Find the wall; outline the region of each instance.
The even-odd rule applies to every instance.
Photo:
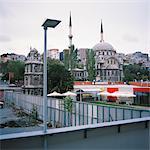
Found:
[[[77,149],[82,150],[89,150],[87,149],[94,150],[96,149],[101,150],[123,150],[121,149],[128,150],[126,149],[135,150],[148,150],[149,148],[149,125],[147,121],[147,127],[145,121],[143,122],[138,122],[136,123],[134,122],[130,124],[125,124],[121,125],[119,133],[118,126],[112,126],[100,128],[99,127],[95,128],[91,128],[86,130],[79,130],[67,132],[52,134],[46,135],[48,147],[47,149],[58,150],[73,150]],[[36,135],[38,136],[20,138],[4,140],[1,141],[1,150],[15,150],[19,149],[20,150],[25,149],[40,150],[44,149],[44,136],[39,135],[41,136]]]

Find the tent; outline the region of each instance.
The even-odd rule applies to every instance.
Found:
[[[136,97],[136,95],[130,92],[121,92],[115,91],[117,92],[112,93],[112,96],[121,97]]]
[[[64,96],[77,96],[77,94],[69,91],[66,91],[68,92],[61,94]]]
[[[47,95],[48,96],[62,96],[64,95],[55,91],[54,92]]]
[[[107,96],[113,96],[112,93],[110,93],[106,91],[102,92],[101,92],[96,95]]]

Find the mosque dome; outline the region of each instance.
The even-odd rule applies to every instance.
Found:
[[[114,50],[113,46],[110,44],[106,42],[101,42],[97,44],[93,47],[94,52],[95,51],[108,50]]]

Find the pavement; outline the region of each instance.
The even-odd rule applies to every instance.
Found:
[[[13,133],[27,132],[36,131],[42,130],[43,128],[41,124],[37,125],[28,127],[10,127],[0,128],[0,135],[8,134]],[[21,118],[16,116],[16,115],[12,108],[10,107],[3,107],[5,108],[1,108],[0,111],[0,124],[5,124],[6,122],[13,121],[18,121],[19,119],[19,122]]]
[[[19,119],[15,114],[15,112],[11,109],[13,108],[7,107],[4,106],[4,108],[1,108],[0,111],[0,124],[2,124],[6,122],[14,120],[14,121]]]

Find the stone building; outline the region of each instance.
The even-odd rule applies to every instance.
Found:
[[[59,49],[49,49],[47,53],[47,57],[52,59],[56,59],[59,60]]]
[[[19,61],[23,62],[27,59],[26,58],[24,55],[20,55],[12,53],[8,54],[10,53],[5,53],[7,54],[3,54],[0,56],[1,62],[6,63],[4,62],[11,61]]]
[[[24,80],[24,92],[25,94],[38,95],[42,95],[43,91],[43,63],[41,59],[41,56],[35,48],[30,48],[30,51],[27,57],[27,59],[25,63],[25,67]]]
[[[108,43],[104,41],[103,36],[103,30],[102,21],[101,24],[101,38],[100,42],[93,47],[93,51],[95,52],[95,62],[96,76],[96,80],[105,81],[121,81],[123,77],[123,60],[118,58],[116,51],[111,44]]]

